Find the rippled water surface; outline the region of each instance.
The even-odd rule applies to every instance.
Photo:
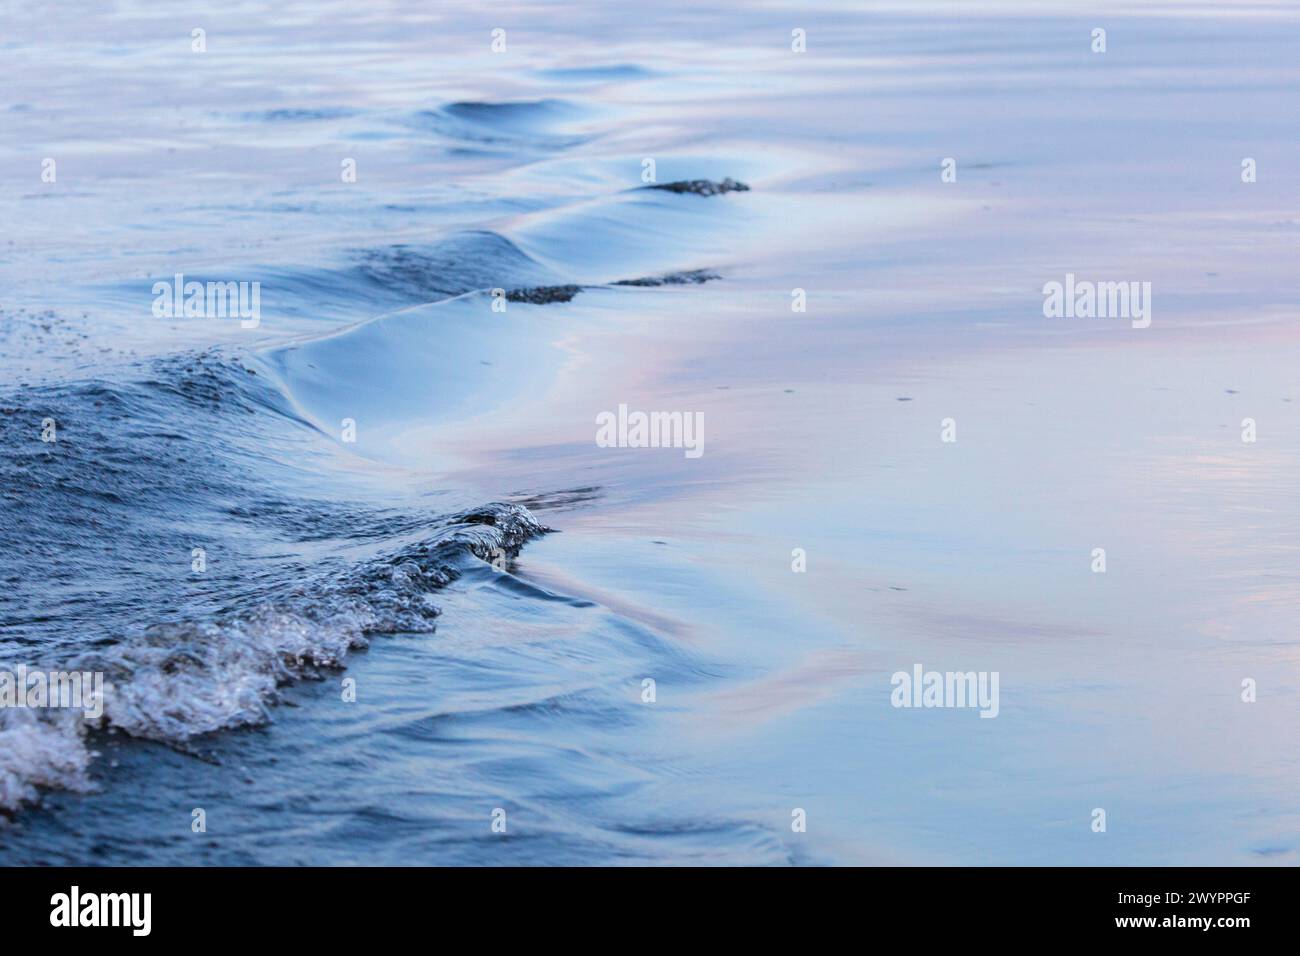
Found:
[[[1296,616],[1300,609],[1295,249],[1300,233],[1297,13],[1289,4],[818,4],[595,6],[380,3],[69,4],[57,29],[5,10],[0,39],[0,665],[102,671],[110,682],[103,721],[0,711],[0,863],[335,864],[1295,863],[1300,851]],[[1153,283],[1153,322],[1043,318],[1041,286],[1066,274]],[[893,708],[890,677],[914,667],[1000,673],[1000,713]],[[597,446],[595,417],[619,407],[703,414],[703,453]],[[175,278],[261,283],[259,320],[155,316],[153,287]],[[748,189],[644,189],[650,160],[656,184],[732,180]],[[1095,26],[1108,29],[1107,53],[1090,51]]]

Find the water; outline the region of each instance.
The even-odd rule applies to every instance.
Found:
[[[925,4],[719,9],[671,3],[643,10],[316,5],[190,7],[73,5],[55,32],[5,11],[0,112],[0,289],[0,665],[99,669],[111,682],[103,725],[0,711],[0,862],[210,864],[813,863],[1295,863],[1298,533],[1295,304],[1297,15],[1285,5],[1150,4],[1139,9]],[[1041,287],[1066,275],[1153,283],[1153,322],[1043,318]],[[1000,714],[891,707],[891,677],[914,666],[1000,673]],[[618,408],[703,413],[703,451],[597,447],[595,416]],[[153,285],[175,277],[261,283],[261,319],[155,317]],[[751,189],[708,196],[640,188],[647,158],[659,182],[735,179]],[[1108,28],[1107,53],[1089,50],[1093,27]],[[1240,181],[1242,157],[1258,160],[1258,182]],[[790,52],[791,29],[807,30],[807,53]],[[943,158],[957,159],[957,183],[940,181]]]

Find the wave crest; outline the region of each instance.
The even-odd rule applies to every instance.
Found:
[[[432,632],[441,610],[432,598],[477,561],[504,567],[527,541],[548,531],[523,505],[493,503],[444,517],[435,535],[364,564],[251,606],[233,609],[210,620],[160,623],[121,643],[78,657],[71,668],[106,674],[105,709],[100,728],[115,728],[135,737],[179,745],[208,732],[266,722],[281,687],[342,667],[349,651],[366,646],[372,634]],[[34,800],[41,788],[85,789],[91,756],[81,712],[0,711],[0,810]]]

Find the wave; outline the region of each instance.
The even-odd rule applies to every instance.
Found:
[[[428,242],[406,242],[344,250],[338,263],[305,265],[293,264],[234,269],[240,279],[260,282],[261,310],[268,323],[290,319],[307,320],[306,328],[318,329],[321,318],[352,322],[412,305],[447,299],[477,289],[504,286],[510,288],[542,285],[561,281],[555,272],[530,257],[506,236],[487,230],[462,230]],[[162,275],[113,287],[108,290],[117,300],[135,306],[153,299],[151,289],[155,281],[173,282],[173,275]],[[193,269],[184,273],[186,282],[227,281],[232,273],[217,275]],[[52,318],[42,316],[46,325]]]
[[[358,425],[354,452],[375,459],[421,462],[426,469],[442,470],[445,465],[435,439],[425,437],[442,425],[460,421],[509,401],[524,401],[547,388],[569,356],[560,343],[561,329],[537,321],[532,306],[512,305],[503,312],[494,312],[489,293],[473,293],[450,300],[400,311],[343,330],[331,336],[273,347],[258,356],[267,374],[292,398],[296,412],[325,430],[336,431],[345,418]]]
[[[499,289],[518,302],[567,301],[583,287],[611,284],[637,286],[696,283],[702,276],[715,277],[719,259],[738,256],[756,220],[740,204],[721,194],[741,191],[742,184],[728,179],[683,181],[647,188],[636,188],[498,220],[491,228],[461,229],[428,241],[407,241],[345,250],[337,263],[234,267],[221,274],[196,269],[183,272],[186,282],[225,282],[233,275],[259,284],[263,329],[310,330],[317,334],[321,320],[352,324],[417,305],[443,301],[472,292]],[[174,275],[161,275],[95,290],[125,310],[153,300],[154,283],[174,281]],[[702,204],[691,192],[722,197]],[[38,330],[51,319],[26,326]]]
[[[93,754],[85,745],[85,727],[80,715],[67,713],[38,717],[34,711],[6,709],[0,712],[0,811],[12,811],[24,803],[37,800],[41,789],[60,789],[82,791],[89,789],[87,772]]]
[[[329,577],[283,591],[252,606],[233,609],[210,620],[178,622],[150,627],[139,637],[76,660],[77,669],[106,673],[107,686],[105,711],[108,724],[141,738],[177,743],[214,730],[264,722],[279,687],[342,665],[348,651],[367,646],[371,635],[431,632],[441,611],[432,596],[460,576],[471,562],[485,562],[504,569],[527,541],[548,531],[524,507],[506,503],[496,503],[434,520],[426,539]]]
[[[717,277],[697,266],[745,226],[733,203],[636,189],[436,240],[355,250],[340,266],[266,270],[267,304],[287,311],[362,318],[339,332],[243,354],[215,349],[100,369],[95,379],[0,387],[0,578],[12,598],[0,609],[0,661],[106,674],[105,714],[93,728],[77,714],[0,711],[0,808],[11,810],[49,787],[87,787],[95,735],[107,729],[178,746],[206,733],[265,722],[282,686],[338,667],[376,634],[431,632],[441,611],[434,596],[470,568],[506,567],[528,541],[547,531],[522,503],[499,502],[432,509],[426,497],[403,497],[342,463],[507,399],[542,393],[567,361],[563,328],[537,320],[537,310],[567,300],[587,286],[623,282],[607,294],[639,295],[638,285],[689,284]],[[502,135],[543,136],[578,117],[561,101],[516,104],[450,104],[439,116]],[[344,418],[358,423],[358,442],[348,449],[332,438]],[[495,314],[488,289],[507,289],[510,311]],[[57,440],[40,438],[45,422],[53,423]]]
[[[429,632],[441,610],[433,596],[472,566],[506,568],[526,542],[547,531],[523,505],[499,502],[444,512],[367,502],[353,481],[344,498],[324,462],[336,454],[265,376],[238,359],[213,352],[130,366],[113,379],[47,385],[0,395],[0,577],[11,594],[0,613],[0,666],[99,672],[105,674],[104,716],[94,727],[175,744],[212,731],[264,721],[281,686],[341,665],[348,652],[380,633]],[[0,808],[11,810],[47,787],[84,788],[92,754],[81,713],[0,709]],[[41,441],[42,424],[52,422],[54,441]]]
[[[753,239],[754,216],[730,195],[702,203],[698,197],[659,190],[637,188],[622,193],[517,217],[502,231],[530,259],[578,284],[606,284],[659,274],[679,273],[717,267],[721,260],[734,260]]]
[[[441,241],[426,246],[398,245],[359,252],[354,274],[373,286],[410,303],[423,303],[452,297],[480,289],[542,284],[556,279],[557,275],[530,257],[507,237],[487,230],[473,230],[454,234]]]
[[[265,722],[282,686],[341,667],[349,651],[366,646],[374,634],[431,632],[440,610],[432,595],[459,577],[475,560],[504,568],[526,541],[548,531],[521,505],[495,503],[443,518],[428,539],[324,580],[283,592],[250,606],[232,609],[210,620],[178,621],[150,626],[138,635],[61,663],[58,669],[105,674],[104,715],[92,725],[95,730],[116,729],[138,738],[180,745],[201,734]],[[79,712],[0,710],[0,809],[11,810],[36,797],[40,788],[85,789],[92,752],[86,743],[90,723]]]
[[[407,122],[415,128],[452,139],[476,143],[506,144],[516,147],[536,146],[549,150],[569,148],[590,141],[595,134],[578,131],[577,126],[588,117],[588,111],[570,102],[557,99],[506,102],[466,101],[449,103],[435,110],[421,110],[412,115]]]

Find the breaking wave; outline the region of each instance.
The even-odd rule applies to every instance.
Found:
[[[335,450],[291,411],[280,393],[243,363],[217,352],[158,361],[120,379],[45,386],[0,396],[0,482],[5,510],[0,528],[0,577],[12,596],[0,612],[0,666],[103,672],[106,683],[104,716],[92,729],[115,728],[137,737],[178,744],[211,731],[263,722],[282,686],[341,665],[349,651],[366,645],[374,634],[432,631],[440,609],[433,596],[474,564],[508,565],[527,541],[547,530],[521,504],[493,503],[441,513],[346,499],[313,472]],[[83,788],[92,754],[88,726],[79,712],[0,709],[0,808],[11,809],[48,787]]]

